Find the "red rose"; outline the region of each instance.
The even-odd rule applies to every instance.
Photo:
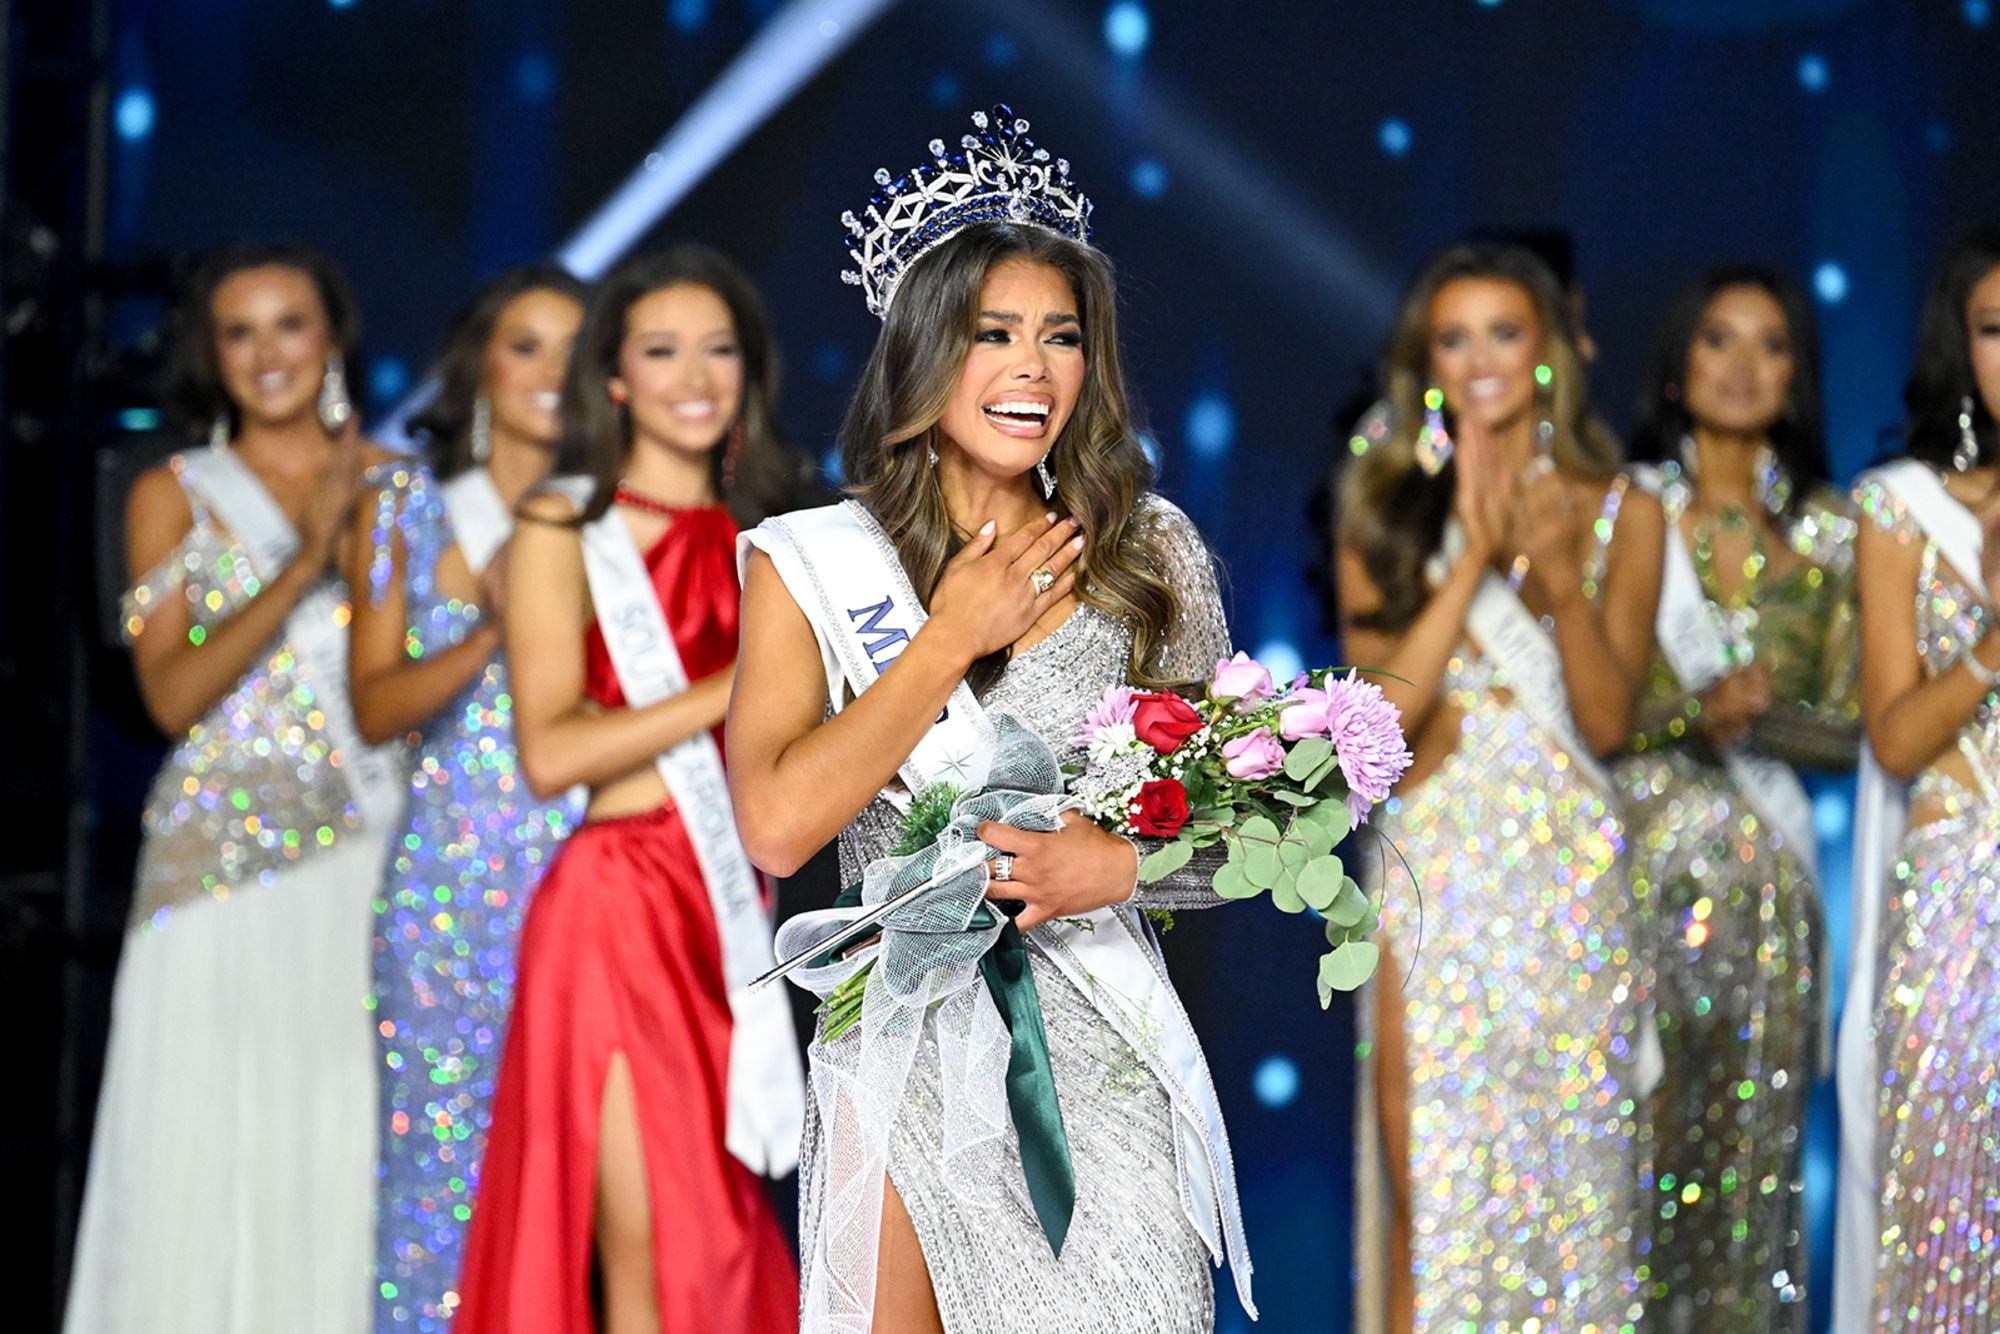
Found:
[[[1151,780],[1143,784],[1133,804],[1132,824],[1139,834],[1151,837],[1170,838],[1176,836],[1187,822],[1189,810],[1185,788],[1177,779]]]
[[[1162,754],[1170,754],[1203,726],[1202,722],[1194,707],[1176,693],[1139,693],[1132,697],[1135,708],[1132,725],[1139,739]]]

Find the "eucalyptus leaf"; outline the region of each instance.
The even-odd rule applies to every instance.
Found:
[[[1330,797],[1322,800],[1314,806],[1305,809],[1305,816],[1321,826],[1337,843],[1351,832],[1353,827],[1352,816],[1343,799]]]
[[[1288,870],[1279,877],[1277,884],[1272,887],[1271,898],[1273,905],[1282,911],[1289,913],[1298,913],[1303,911],[1307,905],[1300,893],[1296,874]]]
[[[1275,847],[1269,844],[1253,843],[1247,846],[1243,866],[1246,877],[1250,882],[1261,888],[1273,888],[1284,873],[1284,866]]]
[[[1372,910],[1372,906],[1356,884],[1350,879],[1346,879],[1334,903],[1327,911],[1328,917],[1351,930],[1359,925]]]
[[[1333,745],[1330,740],[1320,737],[1307,737],[1295,743],[1287,755],[1284,767],[1284,774],[1295,782],[1303,780],[1333,754]]]
[[[1337,991],[1353,991],[1363,985],[1374,975],[1379,959],[1380,949],[1375,943],[1362,941],[1350,941],[1337,947],[1320,959],[1320,980],[1323,985]]]
[[[1237,832],[1245,841],[1253,844],[1261,842],[1275,846],[1279,839],[1280,832],[1275,822],[1260,814],[1245,821]]]
[[[1311,771],[1302,782],[1308,792],[1316,791],[1327,778],[1338,770],[1338,758],[1330,756]]]
[[[1193,848],[1190,839],[1177,838],[1160,847],[1144,858],[1139,868],[1138,881],[1151,885],[1185,866],[1192,856]]]
[[[1301,792],[1297,792],[1287,789],[1274,789],[1270,794],[1279,801],[1298,807],[1306,807],[1312,805],[1320,799],[1316,796]]]
[[[1213,877],[1212,886],[1217,895],[1225,899],[1244,899],[1254,897],[1263,891],[1261,887],[1251,884],[1240,865],[1232,863],[1219,868]]]
[[[1322,824],[1314,820],[1302,818],[1296,822],[1292,832],[1295,837],[1304,841],[1313,856],[1321,856],[1331,852],[1337,840]]]
[[[1309,845],[1302,837],[1294,837],[1288,833],[1279,843],[1279,856],[1286,869],[1296,872],[1305,866],[1312,858],[1313,854]]]
[[[1312,858],[1299,873],[1298,890],[1304,901],[1316,910],[1345,925],[1349,924],[1349,919],[1342,918],[1337,912],[1329,912],[1338,902],[1345,882],[1344,869],[1338,858],[1328,855]]]

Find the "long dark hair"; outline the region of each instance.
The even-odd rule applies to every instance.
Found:
[[[1726,289],[1753,287],[1776,301],[1785,319],[1794,362],[1789,411],[1767,429],[1768,441],[1783,468],[1798,485],[1788,489],[1787,508],[1795,511],[1812,489],[1805,483],[1824,482],[1828,475],[1825,455],[1818,330],[1811,308],[1798,286],[1775,270],[1753,265],[1726,265],[1709,270],[1677,293],[1659,329],[1638,406],[1637,425],[1631,446],[1631,457],[1655,461],[1679,459],[1682,440],[1694,425],[1685,403],[1685,381],[1690,349],[1711,303]]]
[[[432,470],[441,480],[457,475],[474,465],[470,428],[483,377],[487,349],[502,311],[517,297],[532,291],[551,291],[583,303],[589,293],[585,285],[560,265],[544,262],[508,268],[487,283],[455,314],[437,363],[439,383],[434,397],[408,424],[411,434],[425,437]]]
[[[241,417],[224,386],[215,352],[216,338],[212,306],[215,291],[229,278],[247,270],[272,266],[292,269],[305,275],[314,285],[326,318],[333,347],[351,366],[356,359],[362,331],[359,304],[352,286],[340,269],[319,250],[295,243],[243,243],[220,248],[202,256],[183,285],[169,324],[171,335],[163,408],[168,421],[175,430],[190,436],[205,435],[216,418],[226,414],[233,433]],[[348,377],[350,395],[359,401],[359,386],[351,372]]]
[[[1386,439],[1365,442],[1360,454],[1344,460],[1339,480],[1340,540],[1358,553],[1384,598],[1377,612],[1354,618],[1356,625],[1392,631],[1406,627],[1429,599],[1424,563],[1439,546],[1455,500],[1456,468],[1449,460],[1434,477],[1418,466],[1414,445],[1424,416],[1423,396],[1430,384],[1430,306],[1437,292],[1449,282],[1469,278],[1508,281],[1526,292],[1535,308],[1541,329],[1542,361],[1551,369],[1546,415],[1553,429],[1549,453],[1566,470],[1609,477],[1619,462],[1618,443],[1588,409],[1586,373],[1571,330],[1567,296],[1545,263],[1520,246],[1474,243],[1451,246],[1431,261],[1404,295],[1381,369],[1390,420]]]
[[[1159,685],[1148,664],[1178,609],[1178,598],[1128,527],[1137,503],[1151,485],[1152,471],[1133,425],[1117,341],[1115,272],[1102,252],[1045,228],[992,221],[971,226],[924,255],[903,277],[840,430],[840,445],[847,488],[885,527],[920,599],[928,600],[946,563],[960,546],[929,456],[933,438],[972,343],[985,279],[994,266],[1012,259],[1048,265],[1064,276],[1076,297],[1085,346],[1085,379],[1075,408],[1047,458],[1058,488],[1051,506],[1079,520],[1089,563],[1076,587],[1079,601],[1129,621],[1135,629],[1128,674],[1133,683]],[[976,666],[975,685],[991,680],[996,662]]]
[[[578,521],[590,522],[608,511],[632,443],[628,411],[608,398],[608,380],[617,374],[630,308],[647,295],[677,285],[696,285],[714,292],[729,310],[743,360],[744,377],[739,415],[742,437],[734,456],[733,477],[725,477],[726,448],[711,450],[714,488],[742,526],[750,526],[791,506],[805,480],[806,464],[785,444],[776,413],[779,352],[761,297],[747,275],[720,252],[698,244],[682,244],[624,261],[603,278],[591,295],[572,355],[562,398],[563,434],[554,468],[555,473],[590,476],[596,486]]]
[[[1905,390],[1907,454],[1934,466],[1949,470],[1961,439],[1958,419],[1966,396],[1972,399],[1972,425],[1982,463],[2000,458],[2000,443],[1991,406],[1984,401],[1972,369],[1967,306],[1973,288],[2000,264],[2000,224],[1985,224],[1962,236],[1932,280],[1919,325],[1915,363]]]

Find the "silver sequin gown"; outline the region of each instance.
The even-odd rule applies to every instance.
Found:
[[[1972,773],[1970,786],[1936,765],[1919,774],[1909,792],[1911,821],[1885,888],[1874,1031],[1880,1079],[1880,1248],[1875,1302],[1878,1328],[1921,1334],[1985,1334],[2000,1327],[2000,1258],[1995,1235],[2000,1206],[2000,994],[1993,962],[2000,954],[2000,698],[1990,692],[1953,743]],[[1924,678],[1956,670],[1959,655],[1989,630],[1993,615],[1887,489],[1869,480],[1858,493],[1864,514],[1903,542],[1922,545],[1914,608]]]
[[[1384,973],[1364,990],[1357,1210],[1357,1332],[1376,1334],[1393,1327],[1387,1305],[1388,1164],[1381,1160],[1373,1041],[1376,1006],[1397,1005],[1406,1053],[1410,1254],[1415,1334],[1601,1334],[1630,1329],[1640,1310],[1645,1118],[1635,1081],[1635,1054],[1648,1014],[1641,908],[1625,875],[1623,833],[1611,790],[1596,785],[1508,691],[1495,664],[1468,644],[1450,658],[1440,695],[1462,717],[1460,744],[1433,774],[1398,791],[1371,819],[1413,869],[1421,894],[1421,916],[1399,869],[1391,885],[1383,923],[1401,978]],[[1619,497],[1614,490],[1600,529],[1607,544]]]
[[[938,1046],[932,1030],[923,1038],[890,1146],[890,1179],[914,1222],[947,1334],[1196,1334],[1214,1327],[1214,1300],[1208,1252],[1182,1211],[1168,1097],[1137,1054],[1041,953],[1033,931],[1026,937],[1076,1177],[1075,1212],[1060,1261],[1054,1257],[1032,1210],[1011,1130],[1008,1135],[1009,1192],[971,1209],[943,1183]],[[981,701],[1030,725],[1064,760],[1078,757],[1070,742],[1106,688],[1126,680],[1131,627],[1089,607],[1080,607],[1052,636],[1014,658]],[[1205,680],[1231,651],[1213,569],[1199,533],[1177,508],[1149,495],[1136,512],[1132,530],[1157,551],[1157,567],[1182,599],[1182,612],[1159,649],[1154,668],[1168,679]],[[845,830],[838,841],[843,879],[856,883],[866,862],[887,853],[900,837],[896,810],[878,799]],[[1205,873],[1192,868],[1139,892],[1142,906],[1185,908],[1214,904]],[[809,1113],[800,1172],[803,1250],[813,1254],[823,1203],[813,1190],[821,1130]],[[851,1061],[856,1045],[848,1035],[830,1046],[814,1043],[814,1061]]]

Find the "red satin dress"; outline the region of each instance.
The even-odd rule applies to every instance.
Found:
[[[591,1275],[601,1097],[611,1056],[622,1051],[631,1069],[646,1166],[662,1334],[756,1334],[797,1330],[798,1282],[794,1258],[759,1179],[725,1150],[726,1082],[731,1025],[719,941],[709,897],[680,814],[671,801],[651,813],[587,823],[562,848],[541,884],[522,929],[517,992],[467,1248],[456,1334],[586,1334],[594,1328]],[[736,526],[724,509],[678,510],[673,526],[644,557],[689,677],[695,680],[728,666],[737,651],[740,594],[735,567]],[[626,705],[600,631],[588,631],[586,693],[608,709]]]

